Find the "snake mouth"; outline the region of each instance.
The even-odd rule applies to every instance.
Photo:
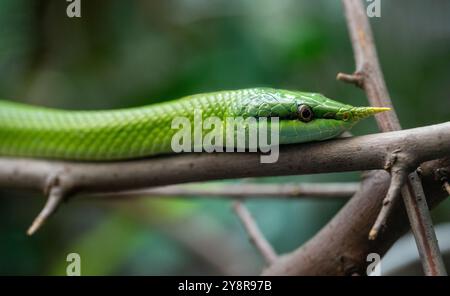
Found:
[[[330,139],[336,137],[345,131],[351,129],[356,122],[352,121],[346,121],[334,119],[328,119],[318,118],[306,123],[298,120],[283,120],[279,122],[279,144],[285,144],[302,143],[316,141],[320,141]]]

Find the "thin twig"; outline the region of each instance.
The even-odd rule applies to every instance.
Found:
[[[261,254],[265,260],[268,266],[275,262],[278,256],[272,247],[266,239],[258,227],[254,219],[251,214],[245,206],[241,201],[235,201],[233,204],[233,208],[236,214],[241,221],[245,229],[249,236],[250,240]]]
[[[164,234],[180,243],[181,245],[211,266],[225,276],[248,275],[254,273],[257,268],[257,256],[254,251],[241,248],[237,242],[238,238],[233,235],[232,231],[221,224],[211,215],[203,214],[196,214],[196,215],[180,218],[170,222],[166,221],[152,222],[152,227],[156,227],[164,232]],[[136,218],[136,214],[132,209],[129,215],[131,219]],[[146,220],[148,215],[144,215],[142,223],[150,223]]]
[[[377,123],[381,131],[385,132],[402,129],[392,104],[380,66],[369,22],[362,3],[360,0],[342,0],[344,7],[353,47],[357,71],[354,72],[362,75],[362,85],[372,106],[379,106],[390,107],[392,111],[383,113],[376,116]],[[422,263],[424,270],[427,275],[442,275],[446,274],[445,267],[440,252],[433,252],[433,250],[439,250],[430,215],[426,214],[428,210],[425,198],[420,203],[418,196],[410,196],[414,192],[407,188],[417,188],[416,192],[423,192],[422,186],[417,178],[410,176],[407,181],[406,188],[402,189],[402,194],[407,211],[413,233],[416,238],[416,242],[420,254],[423,254]],[[393,206],[395,201],[384,204],[376,223],[375,228],[369,235],[372,240],[376,238],[378,225],[384,225]]]
[[[153,188],[147,188],[136,190],[95,193],[81,195],[84,198],[96,198],[107,199],[116,198],[121,199],[141,197],[196,197],[249,198],[344,198],[349,197],[355,193],[359,187],[359,183],[347,182],[349,183],[313,183],[291,184],[262,184],[254,183],[236,184],[212,182],[205,184],[193,184],[175,185]]]
[[[339,72],[341,73],[338,73],[336,78],[337,80],[356,85],[358,87],[363,88],[364,78],[361,74],[361,73],[348,74]]]

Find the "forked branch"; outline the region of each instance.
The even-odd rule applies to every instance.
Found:
[[[385,112],[376,116],[377,123],[382,132],[400,130],[401,126],[390,98],[379,62],[369,22],[362,4],[361,0],[343,0],[343,3],[355,57],[356,69],[354,77],[359,77],[358,83],[366,92],[369,101],[372,106],[382,106],[391,108],[391,112]],[[381,210],[369,234],[369,238],[373,240],[377,238],[380,230],[385,227],[393,206],[400,197],[400,186],[406,186],[402,191],[404,203],[407,208],[408,217],[414,234],[419,252],[422,256],[422,264],[426,275],[446,275],[445,267],[440,252],[433,252],[439,249],[426,202],[426,199],[419,199],[417,195],[410,195],[416,192],[407,189],[416,188],[423,192],[420,181],[412,176],[406,178],[405,170],[393,171],[391,186]],[[337,75],[346,82],[352,82],[344,75]],[[406,179],[406,184],[401,182]]]

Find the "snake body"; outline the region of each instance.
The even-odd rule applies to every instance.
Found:
[[[194,120],[194,110],[201,110],[203,117],[215,116],[223,120],[227,117],[279,117],[280,144],[298,143],[323,140],[335,137],[349,129],[362,118],[388,109],[387,108],[355,107],[328,99],[321,94],[265,88],[253,88],[233,91],[224,91],[188,96],[177,100],[146,106],[126,109],[91,111],[74,111],[54,109],[4,101],[0,101],[0,156],[43,158],[88,161],[104,161],[123,160],[171,153],[171,139],[177,131],[170,126],[174,117],[185,117],[192,121]],[[299,106],[307,106],[314,116],[307,121],[299,120]]]

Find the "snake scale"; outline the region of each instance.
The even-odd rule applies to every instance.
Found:
[[[174,117],[185,117],[192,121],[194,110],[202,110],[203,117],[214,116],[223,120],[227,117],[279,117],[279,144],[299,143],[324,140],[336,137],[350,128],[361,119],[390,108],[355,107],[329,99],[322,94],[266,88],[252,88],[239,90],[215,92],[188,96],[177,100],[134,108],[112,110],[82,111],[60,110],[4,101],[0,101],[0,156],[40,158],[82,161],[105,161],[124,160],[171,153],[171,140],[176,131],[170,126]]]

